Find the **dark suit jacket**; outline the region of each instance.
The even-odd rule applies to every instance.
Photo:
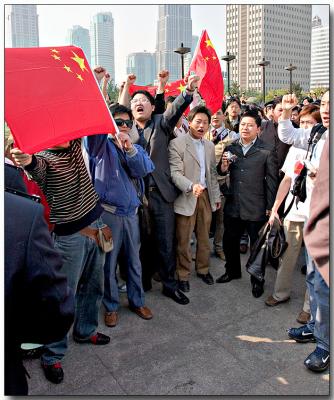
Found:
[[[15,190],[17,190],[24,193],[27,193],[27,189],[22,176],[21,173],[20,168],[17,167],[9,164],[5,163],[5,188],[9,188]]]
[[[172,104],[172,107],[164,112],[164,114],[157,114],[153,115],[150,123],[144,128],[144,136],[148,144],[146,148],[155,166],[155,170],[151,174],[156,185],[164,198],[167,202],[172,202],[178,197],[178,191],[172,182],[171,177],[168,154],[168,147],[170,140],[175,138],[173,131],[177,122],[192,101],[192,96],[186,95],[185,99],[181,93]],[[133,142],[137,144],[139,137],[138,132],[134,131],[130,133]]]
[[[291,145],[287,144],[283,142],[279,139],[277,131],[277,127],[272,120],[263,120],[261,126],[261,131],[259,136],[263,142],[273,145],[277,154],[278,169],[280,170],[283,165],[288,152]]]
[[[227,196],[224,209],[224,213],[228,216],[250,221],[258,221],[265,220],[266,216],[266,210],[271,210],[275,199],[278,186],[278,177],[277,158],[273,147],[265,143],[260,139],[257,139],[255,143],[244,156],[239,141],[233,143],[224,150],[237,155],[238,159],[233,163],[231,163],[229,168],[230,174],[230,194]],[[218,173],[221,174],[221,160],[217,168]]]
[[[46,344],[61,340],[65,336],[73,321],[74,315],[74,293],[68,288],[66,276],[57,272],[62,264],[61,257],[54,248],[46,223],[43,217],[43,206],[29,199],[6,192],[5,197],[5,395],[12,395],[26,394],[27,386],[24,370],[20,356],[20,344],[26,342]]]

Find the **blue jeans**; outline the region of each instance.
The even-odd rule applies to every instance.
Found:
[[[306,280],[309,293],[310,302],[311,318],[307,325],[308,327],[313,333],[316,339],[317,346],[329,352],[329,288],[316,267],[314,262],[308,255],[307,260],[307,273]]]
[[[144,306],[144,293],[142,285],[142,268],[139,256],[140,244],[140,236],[138,215],[126,216],[119,216],[106,211],[102,215],[103,221],[112,229],[113,242],[114,246],[112,251],[106,254],[106,258],[104,266],[105,284],[103,303],[108,312],[117,311],[119,304],[119,297],[116,273],[117,260],[122,244],[124,248],[124,253],[127,269],[127,293],[129,304],[134,307],[140,307]]]
[[[60,271],[66,274],[68,281],[68,285],[74,290],[76,302],[75,309],[75,317],[73,329],[73,335],[80,338],[84,339],[88,338],[94,334],[98,325],[98,319],[99,311],[103,295],[103,266],[106,254],[102,252],[94,240],[77,232],[75,234],[64,236],[54,236],[55,246],[59,251],[63,259],[63,265]],[[41,359],[43,364],[51,365],[61,360],[64,356],[68,346],[68,340],[67,335],[60,341],[46,345],[46,350]],[[101,217],[89,225],[93,228],[100,227],[103,223]]]

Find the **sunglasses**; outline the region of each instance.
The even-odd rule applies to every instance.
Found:
[[[133,124],[133,121],[131,120],[115,119],[115,122],[118,127],[120,127],[124,125],[125,124],[128,128],[132,128]]]

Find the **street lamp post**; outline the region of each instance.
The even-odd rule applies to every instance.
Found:
[[[183,42],[181,42],[181,47],[180,47],[173,51],[181,55],[181,74],[183,80],[184,78],[184,55],[190,52],[191,50],[190,48],[186,47],[183,46]]]
[[[262,81],[263,99],[263,103],[265,103],[265,67],[269,65],[270,63],[270,61],[266,60],[263,56],[263,60],[256,65],[263,67],[262,68]]]
[[[289,66],[284,68],[286,70],[290,72],[290,92],[292,95],[292,71],[297,69],[297,67],[293,65],[292,64],[291,62]]]
[[[237,57],[234,55],[229,53],[229,50],[226,55],[221,57],[221,59],[227,63],[227,76],[228,92],[229,96],[231,96],[230,91],[230,67],[229,65],[231,61],[232,61]]]

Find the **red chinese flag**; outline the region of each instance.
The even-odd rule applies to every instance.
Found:
[[[89,135],[104,133],[115,133],[117,129],[105,102],[94,75],[91,70],[83,52],[80,48],[73,46],[64,46],[66,47],[22,48],[5,49],[5,119],[14,136],[17,146],[26,153],[33,153],[73,139]]]
[[[144,90],[149,92],[153,97],[155,97],[157,88],[156,86],[144,86],[134,85],[134,84],[129,87],[129,92],[132,97],[132,95],[133,93],[140,90]]]
[[[193,57],[188,74],[194,73],[200,77],[199,86],[198,86],[200,94],[204,99],[208,108],[214,113],[220,108],[221,108],[224,94],[224,86],[220,63],[215,50],[206,30],[204,30],[201,36]]]

